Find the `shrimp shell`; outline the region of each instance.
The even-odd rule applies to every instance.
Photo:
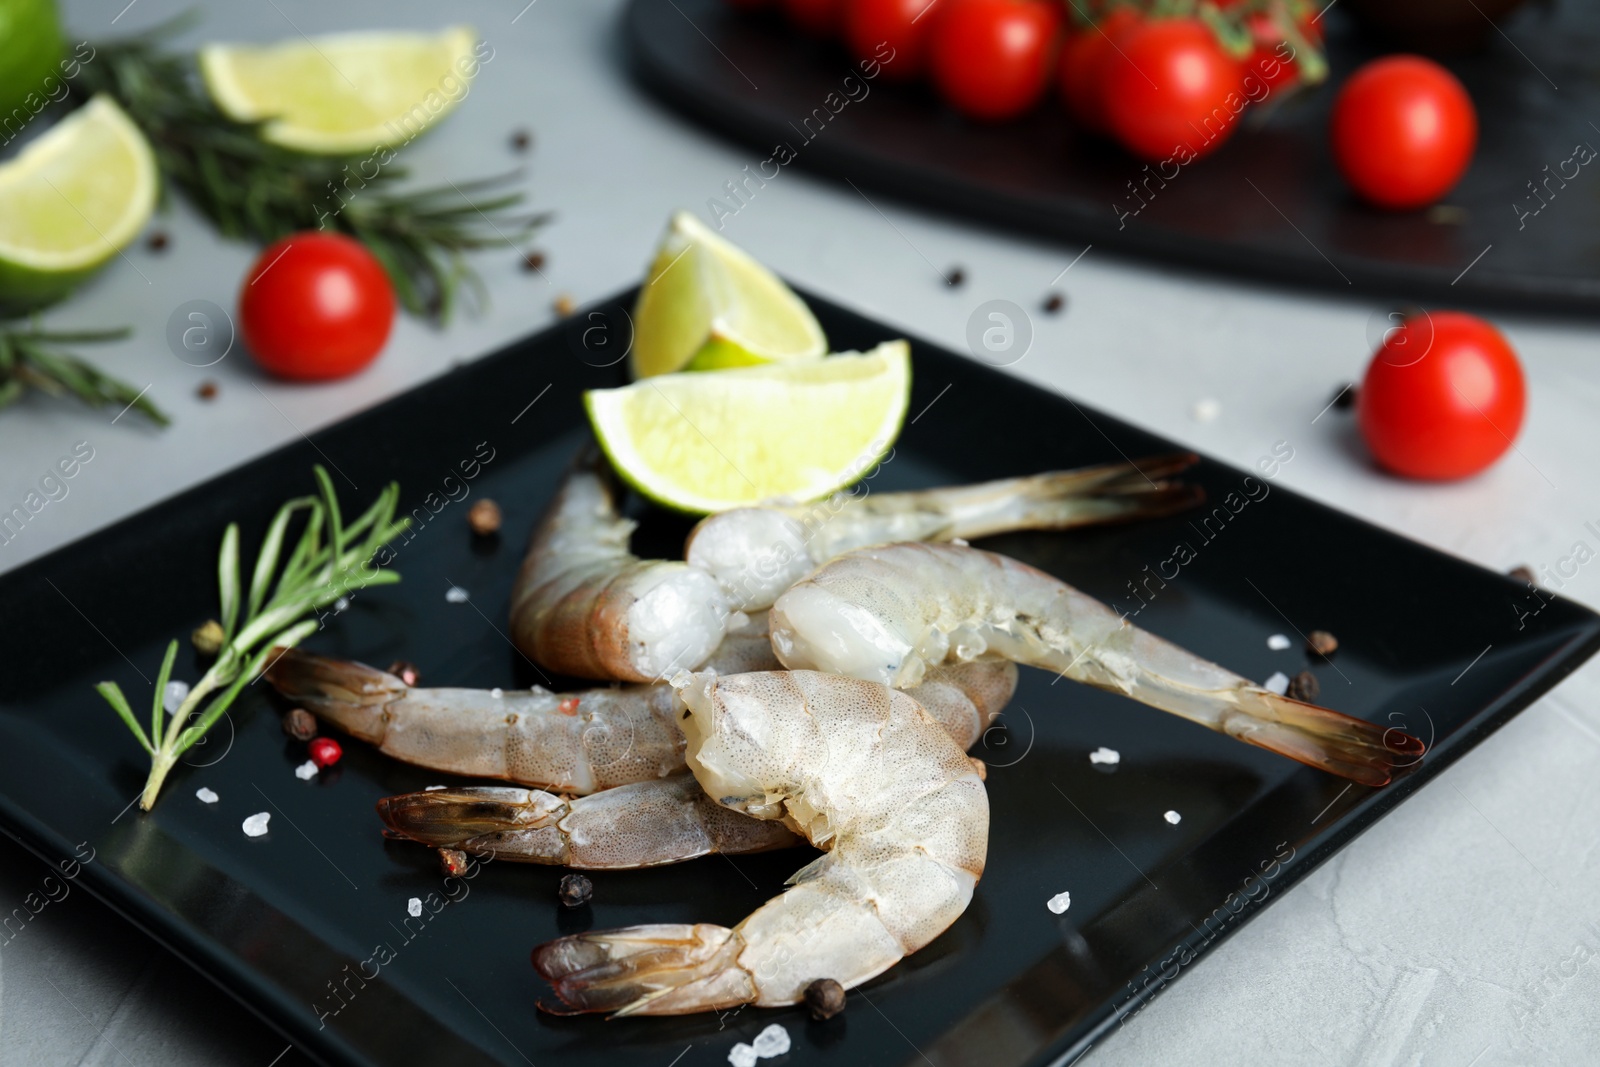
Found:
[[[837,559],[785,593],[769,613],[773,645],[780,659],[791,668],[823,669],[902,687],[917,685],[930,665],[998,657],[1054,671],[1069,678],[1131,697],[1246,742],[1368,785],[1386,785],[1396,767],[1414,764],[1426,746],[1408,734],[1279,695],[1133,625],[1095,599],[1041,571],[1004,556],[962,546],[908,543],[855,551]]]
[[[537,968],[568,1010],[660,1015],[715,1010],[745,1003],[769,1006],[799,1003],[812,980],[830,976],[848,989],[873,978],[938,936],[965,911],[984,866],[989,824],[988,798],[974,765],[911,697],[874,683],[805,671],[734,676],[696,675],[682,680],[690,768],[708,796],[759,819],[778,821],[826,852],[790,878],[790,888],[730,929],[709,924],[655,924],[562,937],[533,950]]]

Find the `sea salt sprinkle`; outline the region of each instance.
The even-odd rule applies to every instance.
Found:
[[[195,796],[202,802],[209,805],[217,803],[220,799],[218,794],[209,788],[203,786],[196,790]]]
[[[734,1067],[754,1067],[759,1058],[753,1045],[741,1042],[734,1045],[730,1050],[728,1056],[728,1062]]]
[[[247,817],[242,824],[242,830],[248,837],[259,837],[265,835],[268,831],[268,823],[271,817],[269,812],[262,812]]]
[[[490,689],[490,694],[492,698],[499,699],[503,697],[503,690],[498,687]]]
[[[1093,764],[1117,765],[1120,761],[1120,753],[1116,750],[1102,746],[1089,754],[1089,760]]]
[[[760,1032],[751,1045],[759,1058],[770,1058],[783,1055],[791,1049],[791,1039],[786,1029],[781,1024],[773,1023]]]
[[[1264,688],[1279,695],[1284,695],[1287,691],[1289,684],[1289,677],[1282,672],[1274,672],[1263,684]]]
[[[1273,634],[1267,638],[1267,646],[1270,650],[1277,651],[1282,651],[1291,647],[1292,642],[1286,635],[1280,634]]]
[[[1182,816],[1174,810],[1168,810],[1163,817],[1169,824],[1176,825],[1180,823]]]
[[[189,694],[190,690],[189,684],[180,680],[172,680],[167,683],[163,691],[162,701],[163,709],[169,715],[175,713]]]
[[[315,777],[319,771],[317,765],[313,760],[308,760],[296,768],[294,772],[296,777],[302,780],[309,780]]]
[[[407,901],[407,912],[410,917],[421,917],[423,908],[421,898],[413,897]]]
[[[1046,905],[1049,911],[1058,915],[1064,913],[1070,906],[1071,900],[1069,892],[1064,891],[1049,898]]]
[[[445,593],[445,598],[448,603],[463,603],[469,601],[469,595],[468,591],[461,587],[452,585]]]

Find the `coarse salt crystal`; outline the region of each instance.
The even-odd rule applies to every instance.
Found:
[[[1281,634],[1273,634],[1267,640],[1267,645],[1270,650],[1277,651],[1285,650],[1291,647],[1292,643],[1290,639],[1285,635]]]
[[[451,586],[447,591],[445,595],[446,601],[450,603],[463,603],[469,601],[469,594],[467,590],[458,586]]]
[[[217,803],[219,799],[219,795],[208,787],[201,787],[196,791],[195,796],[202,802],[208,804],[213,804]]]
[[[178,680],[172,680],[167,683],[163,691],[162,701],[163,709],[167,714],[174,714],[191,691],[188,683]]]
[[[348,610],[350,606],[350,599],[342,596],[335,601],[334,607],[335,613],[342,613]]]
[[[1089,759],[1092,764],[1102,764],[1115,765],[1120,762],[1120,753],[1116,750],[1103,746],[1089,754]]]
[[[409,916],[414,917],[420,917],[422,913],[422,903],[420,898],[413,897],[408,900],[407,905],[407,911]]]
[[[1205,398],[1195,403],[1191,411],[1191,416],[1195,421],[1205,423],[1215,420],[1221,414],[1221,403],[1213,398]]]
[[[1289,677],[1282,672],[1274,672],[1264,683],[1264,688],[1278,695],[1285,695],[1289,684]]]
[[[247,817],[242,824],[242,830],[247,836],[256,837],[265,835],[268,830],[268,823],[270,819],[270,813],[262,812]]]
[[[791,1039],[786,1029],[781,1024],[773,1023],[760,1032],[753,1042],[752,1046],[758,1057],[767,1058],[781,1056],[791,1049]]]
[[[504,694],[502,689],[495,687],[490,690],[491,697],[498,699],[502,698]]]
[[[1163,817],[1169,824],[1176,825],[1180,823],[1182,816],[1174,810],[1168,810]]]
[[[728,1062],[734,1067],[754,1067],[759,1057],[754,1047],[750,1044],[741,1042],[734,1045],[730,1050],[728,1056]]]
[[[1048,910],[1055,914],[1063,914],[1070,906],[1071,900],[1069,892],[1064,891],[1048,899],[1047,904]]]
[[[315,777],[318,772],[318,768],[315,762],[309,759],[305,762],[296,768],[294,772],[296,777],[302,780],[309,780]]]

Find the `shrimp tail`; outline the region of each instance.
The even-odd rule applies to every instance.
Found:
[[[974,496],[974,503],[991,505],[960,515],[953,536],[969,539],[1019,529],[1056,529],[1158,518],[1194,507],[1205,501],[1202,487],[1165,480],[1199,462],[1193,453],[1166,453],[1136,460],[1076,470],[1049,472],[1008,481],[1004,494],[987,494],[987,500]]]
[[[1396,728],[1387,728],[1323,707],[1280,696],[1270,691],[1251,688],[1234,691],[1233,713],[1223,715],[1218,729],[1231,737],[1369,786],[1380,787],[1391,781],[1394,770],[1417,763],[1427,748],[1421,740]]]
[[[652,924],[566,936],[537,946],[532,953],[533,966],[561,1001],[561,1007],[540,1004],[541,1008],[556,1015],[606,1011],[618,1015],[666,1015],[723,1009],[751,1002],[758,997],[753,978],[736,961],[746,945],[738,931],[710,924]]]
[[[357,738],[374,743],[381,741],[386,731],[384,714],[387,705],[406,696],[409,687],[399,677],[355,661],[334,659],[290,648],[275,656],[265,672],[266,679],[282,696]]]
[[[382,798],[375,807],[390,834],[437,848],[454,848],[474,854],[554,864],[567,863],[569,852],[556,824],[568,810],[568,802],[546,791],[504,787],[475,787],[459,789],[423,791]]]

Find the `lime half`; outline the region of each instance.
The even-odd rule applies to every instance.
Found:
[[[820,325],[802,300],[759,262],[684,211],[674,215],[638,297],[635,309],[635,340],[630,364],[636,379],[688,369],[701,370],[764,364],[787,359],[817,357],[827,353],[827,343]]]
[[[264,122],[262,137],[281,146],[315,154],[348,154],[405,143],[442,118],[464,98],[480,64],[474,49],[474,32],[468,27],[453,27],[434,35],[398,32],[344,34],[295,39],[268,46],[214,44],[201,49],[198,62],[207,89],[220,110],[238,122]]]
[[[708,513],[770,501],[804,502],[820,498],[863,477],[892,444],[906,415],[911,376],[908,344],[894,340],[870,351],[726,370],[660,375],[620,388],[587,392],[586,407],[597,437],[617,471],[644,495],[668,507],[694,513]]]
[[[100,94],[29,144],[14,160],[0,166],[0,300],[10,304],[41,302],[60,295],[127,246],[148,221],[157,200],[157,172],[150,145],[111,97]]]

